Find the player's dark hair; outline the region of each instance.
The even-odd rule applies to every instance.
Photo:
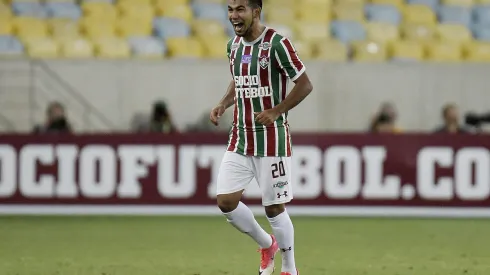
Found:
[[[262,2],[264,1],[260,0],[248,0],[249,6],[253,8],[259,8],[259,6],[262,10],[263,3]]]

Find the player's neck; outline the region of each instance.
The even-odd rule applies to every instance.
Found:
[[[252,42],[254,41],[261,36],[264,31],[266,27],[260,23],[257,23],[251,31],[250,33],[243,37],[243,39],[247,42]]]

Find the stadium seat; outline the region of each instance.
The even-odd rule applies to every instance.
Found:
[[[213,39],[215,37],[221,38],[226,36],[224,25],[218,21],[210,19],[197,19],[193,21],[192,26],[193,33],[194,33],[196,37],[201,38]]]
[[[366,36],[366,32],[362,24],[358,22],[352,21],[333,21],[331,24],[332,33],[338,40],[344,43],[349,43],[353,41],[358,41],[365,40]]]
[[[441,0],[441,4],[446,5],[454,5],[466,7],[470,7],[474,5],[474,0]]]
[[[400,34],[398,26],[392,24],[376,22],[369,22],[366,26],[367,35],[367,39],[383,43],[390,43],[399,39],[400,38]]]
[[[155,11],[152,5],[148,4],[135,3],[131,2],[122,2],[117,4],[117,8],[121,17],[123,17],[137,20],[141,22],[145,21],[146,22],[151,23],[155,15]]]
[[[326,4],[316,5],[310,5],[304,4],[297,7],[295,14],[297,19],[306,22],[326,23],[330,21],[332,17],[331,7]]]
[[[154,37],[147,36],[149,37],[133,37],[128,39],[129,47],[130,45],[131,52],[134,57],[148,59],[156,59],[163,58],[166,54],[167,50],[164,42]]]
[[[203,48],[199,40],[192,38],[170,38],[166,40],[168,48],[169,55],[171,58],[188,59],[198,59],[203,57],[204,53]]]
[[[26,43],[26,47],[27,53],[30,57],[37,58],[57,58],[59,55],[59,47],[57,43],[53,40],[49,38],[45,37],[47,38],[40,38],[31,40],[27,42]]]
[[[77,38],[75,39],[67,39],[61,42],[60,43],[60,56],[66,58],[78,59],[81,58],[89,58],[93,57],[94,52],[94,48],[91,42],[85,39],[81,38]]]
[[[129,45],[125,40],[118,38],[113,37],[111,38],[104,38],[94,41],[95,56],[100,58],[117,59],[124,59],[130,57],[131,54]]]
[[[221,22],[226,22],[227,20],[227,10],[226,10],[224,5],[211,3],[207,4],[208,3],[196,3],[192,4],[192,9],[196,18],[203,19],[208,19],[217,20]]]
[[[358,62],[386,62],[388,53],[387,48],[385,45],[371,41],[360,41],[353,43],[353,61]]]
[[[52,20],[48,21],[48,27],[49,31],[53,37],[57,40],[59,39],[72,38],[80,37],[79,23],[76,21],[71,20],[67,19],[62,19],[58,18],[57,20]]]
[[[411,62],[414,61],[423,61],[425,57],[424,48],[422,44],[415,41],[405,41],[401,40],[393,43],[391,53],[391,57],[393,61]]]
[[[474,17],[475,23],[482,24],[486,24],[490,25],[490,5],[485,5],[483,6],[476,6],[474,9]]]
[[[490,62],[490,43],[486,42],[473,42],[475,43],[470,43],[466,45],[465,50],[465,59],[466,61],[477,62]]]
[[[153,1],[151,0],[118,0],[117,3],[118,4],[129,4],[146,5],[151,5]]]
[[[191,35],[191,28],[186,22],[181,19],[173,18],[165,18],[161,17],[159,18],[155,18],[153,22],[153,26],[154,30],[156,36],[164,39],[176,37],[187,37]]]
[[[406,40],[423,41],[430,41],[434,39],[435,33],[435,27],[431,25],[419,24],[403,24],[401,27],[402,34],[403,38],[408,39]]]
[[[106,20],[101,18],[97,19],[93,18],[84,18],[81,22],[80,28],[82,32],[90,39],[95,40],[102,38],[109,37],[116,37],[116,32],[115,23],[110,20],[112,19]]]
[[[473,29],[474,36],[477,40],[482,41],[490,42],[490,26],[486,25],[474,25],[472,31]]]
[[[74,0],[47,0],[44,2],[49,3],[72,3],[74,4],[78,1]]]
[[[24,41],[34,39],[43,38],[48,36],[48,28],[45,20],[29,17],[15,17],[13,20],[15,33],[20,40]]]
[[[462,25],[456,24],[441,24],[436,27],[436,34],[440,41],[447,41],[457,43],[467,43],[471,41],[473,37],[469,29]]]
[[[280,6],[267,12],[267,14],[265,18],[269,23],[285,25],[293,25],[291,24],[295,22],[291,20],[291,18],[295,18],[296,16],[295,10],[288,6]]]
[[[10,7],[9,6],[4,4],[0,2],[0,19],[7,19],[12,17],[13,15],[13,14]]]
[[[51,2],[53,3],[47,3],[45,6],[49,17],[64,18],[74,19],[78,19],[82,16],[82,12],[78,5],[77,5],[73,3],[55,3]]]
[[[48,14],[47,15],[47,11],[41,3],[31,2],[14,2],[11,6],[13,13],[17,15],[18,16],[33,17],[40,18],[46,18]]]
[[[404,18],[404,22],[409,23],[415,23],[435,25],[437,21],[436,15],[434,11],[430,8],[424,5],[409,5],[404,8],[403,12]]]
[[[172,8],[178,6],[188,5],[190,1],[188,0],[154,0],[152,1],[154,5],[159,6],[163,8]]]
[[[329,40],[322,43],[318,43],[315,48],[316,54],[316,59],[324,61],[333,62],[344,62],[348,60],[348,47],[343,43],[339,41],[335,40]]]
[[[22,44],[18,39],[13,36],[7,35],[0,35],[0,56],[4,57],[9,56],[18,56],[23,54],[24,50],[24,48]]]
[[[441,0],[407,0],[407,4],[412,5],[416,4],[421,5],[425,5],[429,7],[433,10],[436,10],[439,4],[439,1]]]
[[[427,45],[427,60],[431,61],[440,62],[457,62],[461,61],[463,57],[462,54],[463,54],[462,47],[458,44],[451,43],[445,42],[437,42]]]
[[[171,6],[169,7],[164,4],[159,3],[156,7],[156,15],[174,19],[180,19],[188,23],[192,22],[193,16],[193,12],[190,6],[188,5],[181,5]]]
[[[115,21],[117,17],[117,12],[114,6],[111,4],[107,2],[97,2],[93,1],[95,2],[83,2],[81,7],[82,9],[83,14],[85,18],[94,18],[98,19],[102,18],[107,21],[108,20]]]
[[[389,5],[366,5],[365,10],[366,16],[369,21],[377,22],[381,22],[388,23],[396,25],[400,24],[401,20],[402,20],[402,16],[400,12],[396,7]]]
[[[139,36],[147,36],[151,35],[152,31],[152,25],[151,21],[144,20],[140,20],[131,18],[120,17],[115,26],[116,34],[122,37]]]
[[[224,49],[223,45],[226,45],[228,41],[229,40],[225,37],[209,39],[202,37],[199,39],[203,49],[203,57],[213,59],[226,59],[226,52]]]
[[[306,42],[312,42],[325,40],[331,37],[330,29],[330,25],[326,23],[322,24],[306,22],[298,22],[296,25],[296,30],[295,39],[302,40]]]
[[[363,6],[355,5],[342,5],[340,6],[336,6],[333,11],[334,17],[334,19],[341,21],[355,21],[364,22],[365,20],[365,15],[364,8]]]
[[[406,0],[372,0],[371,2],[375,4],[391,5],[396,7],[400,9],[401,8],[403,7],[405,3],[403,2]]]
[[[471,25],[472,21],[472,11],[470,8],[458,6],[440,6],[440,7],[438,11],[439,22],[444,23],[461,24],[469,27]]]
[[[351,4],[360,5],[364,5],[369,1],[367,0],[337,0],[333,2],[337,5],[342,4],[353,5]],[[324,0],[323,2],[325,2]]]
[[[0,17],[0,34],[1,36],[5,35],[9,35],[12,34],[13,30],[13,25],[12,20],[8,18],[4,18]]]

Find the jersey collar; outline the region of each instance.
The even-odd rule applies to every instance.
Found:
[[[248,46],[252,46],[263,39],[265,35],[269,29],[267,26],[266,26],[262,34],[255,40],[251,42],[248,42],[243,39],[243,36],[241,40],[243,45]]]

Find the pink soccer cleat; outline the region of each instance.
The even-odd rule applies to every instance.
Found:
[[[259,275],[269,275],[273,274],[275,267],[274,262],[275,254],[279,251],[279,247],[275,238],[273,235],[271,235],[272,239],[272,245],[268,248],[258,249],[261,254],[261,262],[259,270]]]

